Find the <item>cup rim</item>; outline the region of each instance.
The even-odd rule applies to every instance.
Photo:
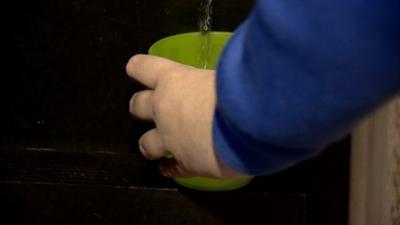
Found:
[[[178,37],[187,36],[191,36],[200,34],[202,32],[197,32],[199,31],[195,32],[180,33],[168,36],[161,39],[160,39],[152,44],[148,50],[149,55],[150,54],[152,53],[154,48],[161,43],[167,41],[171,39],[174,39]],[[232,35],[233,33],[234,32],[224,31],[210,31],[210,34],[213,35]]]

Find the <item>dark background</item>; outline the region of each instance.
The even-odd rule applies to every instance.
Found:
[[[0,208],[0,224],[211,224],[347,224],[347,210],[349,149],[350,142],[349,137],[333,145],[321,155],[279,174],[256,178],[252,184],[242,190],[220,193],[204,193],[179,188],[171,180],[160,177],[156,168],[156,162],[146,162],[137,151],[137,138],[152,125],[131,118],[128,111],[128,102],[131,95],[142,88],[139,84],[129,80],[125,74],[125,64],[132,55],[146,52],[150,45],[163,37],[178,33],[196,31],[200,0],[40,0],[34,1],[16,0],[3,2],[1,10],[2,50],[0,85]],[[252,6],[252,0],[215,0],[213,15],[213,30],[233,31],[246,17]]]

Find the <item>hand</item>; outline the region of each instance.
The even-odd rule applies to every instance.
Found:
[[[129,108],[132,115],[145,120],[152,120],[157,124],[155,128],[145,133],[139,140],[139,147],[145,158],[152,160],[163,158],[170,153],[174,156],[170,159],[166,159],[160,163],[160,171],[165,176],[182,177],[201,176],[217,178],[236,178],[246,176],[234,171],[226,166],[220,161],[213,148],[212,135],[212,121],[216,103],[215,96],[215,71],[198,69],[158,57],[145,55],[136,55],[130,59],[126,67],[127,73],[130,77],[140,82],[150,89],[135,93],[130,100]]]

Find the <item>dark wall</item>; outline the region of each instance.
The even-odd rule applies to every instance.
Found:
[[[2,108],[0,120],[0,145],[4,146],[60,148],[74,151],[105,150],[123,152],[129,151],[126,143],[134,142],[147,125],[132,120],[128,113],[128,101],[133,92],[141,88],[136,84],[130,82],[125,75],[124,67],[130,56],[139,53],[145,53],[151,44],[160,38],[177,33],[196,31],[200,0],[159,0],[155,1],[135,0],[44,0],[35,1],[20,0],[4,2],[1,23],[3,32],[2,51],[3,57],[0,84]],[[251,7],[251,0],[229,1],[216,1],[214,13],[214,30],[223,30],[232,31],[246,16]]]

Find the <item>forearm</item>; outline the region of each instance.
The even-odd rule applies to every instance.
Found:
[[[371,6],[354,1],[341,0],[332,2],[308,1],[302,3],[282,1],[258,1],[256,8],[245,23],[238,29],[222,55],[217,71],[217,93],[218,99],[214,122],[214,141],[215,147],[222,160],[238,171],[253,174],[263,174],[275,172],[283,169],[315,154],[326,145],[346,134],[358,119],[398,92],[400,85],[400,33],[400,21],[397,13],[400,8],[396,1],[384,1]]]

